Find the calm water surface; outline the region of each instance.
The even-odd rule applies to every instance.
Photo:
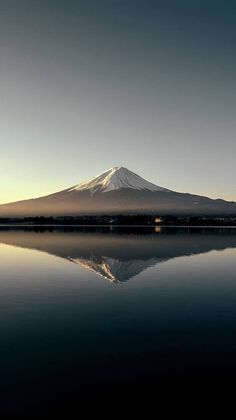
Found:
[[[6,413],[33,413],[40,409],[47,411],[98,398],[118,400],[133,395],[151,395],[161,388],[195,384],[218,384],[236,377],[236,229],[114,229],[83,228],[75,229],[14,229],[0,228],[0,370],[1,412]]]

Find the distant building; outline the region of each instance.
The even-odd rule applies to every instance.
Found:
[[[156,217],[155,220],[156,225],[157,224],[161,224],[163,222],[163,218],[161,217]]]

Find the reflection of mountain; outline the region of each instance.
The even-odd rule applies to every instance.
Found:
[[[0,243],[41,251],[64,258],[85,268],[95,272],[112,282],[124,282],[140,273],[149,267],[172,258],[208,252],[212,250],[222,250],[226,248],[236,248],[236,229],[194,229],[191,233],[186,229],[165,229],[158,233],[151,229],[141,229],[137,232],[133,229],[102,230],[97,228],[64,230],[58,227],[50,231],[46,229],[36,230],[32,229],[18,229],[0,230]]]
[[[146,260],[139,259],[139,260],[122,261],[115,259],[111,258],[103,257],[98,258],[91,255],[90,259],[83,259],[79,258],[70,260],[78,264],[82,267],[95,272],[105,278],[111,282],[118,283],[123,282],[135,276],[143,271],[147,268],[156,264],[160,260],[153,258]]]

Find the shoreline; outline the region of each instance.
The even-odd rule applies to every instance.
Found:
[[[220,229],[225,228],[229,229],[232,228],[236,229],[236,225],[220,225],[222,226],[216,225],[127,225],[105,224],[52,224],[20,224],[9,223],[5,224],[0,224],[0,228],[5,227],[30,227],[34,228],[39,227],[64,227],[62,228],[69,227],[105,227],[114,228],[112,227],[119,228],[119,227],[126,228],[157,228],[186,228],[184,229],[191,228],[216,228]]]

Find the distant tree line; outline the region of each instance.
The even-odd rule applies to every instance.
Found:
[[[193,216],[177,216],[169,215],[165,216],[145,214],[131,215],[125,215],[105,215],[71,216],[45,217],[43,216],[19,218],[0,218],[0,224],[5,225],[9,224],[30,225],[88,225],[103,225],[144,226],[236,226],[236,216]]]

